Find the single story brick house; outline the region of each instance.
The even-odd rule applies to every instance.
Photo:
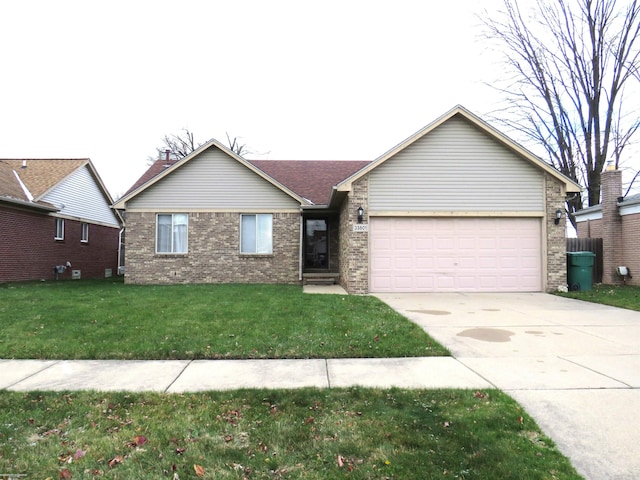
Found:
[[[603,284],[623,284],[640,285],[640,194],[623,197],[622,192],[622,172],[610,166],[601,174],[602,199],[601,204],[586,208],[575,213],[577,228],[577,237],[582,238],[602,238],[603,259]],[[625,267],[628,275],[621,275],[618,267]]]
[[[390,292],[475,292],[548,291],[566,285],[565,224],[555,222],[557,210],[564,211],[564,197],[581,189],[575,183],[459,105],[373,161],[298,161],[244,160],[213,139],[179,162],[161,162],[113,206],[126,212],[127,245],[125,281],[129,283],[258,282],[295,284],[319,278],[338,281],[349,293]]]
[[[57,278],[101,278],[117,274],[120,233],[122,229],[122,218],[111,207],[113,201],[89,158],[75,159],[0,159],[0,221],[2,225],[0,236],[0,282],[35,280],[45,280]]]

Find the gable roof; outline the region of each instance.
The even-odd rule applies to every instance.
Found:
[[[41,198],[52,188],[76,170],[90,163],[90,159],[3,159],[18,175],[33,197],[36,202]]]
[[[228,156],[242,165],[286,194],[302,204],[307,205],[310,201],[301,196],[245,159],[239,156],[221,143],[214,139],[212,139],[207,142],[196,149],[187,156],[177,161],[168,167],[164,167],[165,160],[159,160],[154,163],[136,183],[138,187],[133,187],[112,206],[117,209],[126,209],[126,202],[135,197],[176,170],[183,167],[203,152],[212,147],[217,148]]]
[[[61,210],[56,206],[42,200],[48,193],[76,171],[86,167],[103,197],[107,206],[114,202],[89,158],[80,159],[0,159],[0,200],[32,208],[41,209],[50,212],[55,212]],[[122,219],[119,213],[115,212],[117,219],[121,223]]]
[[[310,160],[250,160],[248,161],[302,197],[309,200],[315,205],[328,205],[333,187],[342,181],[370,163],[370,161]]]
[[[516,154],[520,157],[549,174],[563,183],[567,193],[580,192],[583,188],[578,184],[526,149],[463,107],[458,105],[379,157],[364,168],[345,179],[337,185],[337,191],[347,191],[351,189],[351,184],[391,158],[441,125],[455,116],[460,116]]]

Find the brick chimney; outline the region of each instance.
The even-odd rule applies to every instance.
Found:
[[[601,201],[602,213],[603,263],[603,284],[622,284],[622,279],[616,274],[616,267],[620,265],[624,265],[622,257],[622,220],[619,213],[618,200],[622,194],[622,182],[621,171],[617,169],[610,163],[601,175],[602,203]]]

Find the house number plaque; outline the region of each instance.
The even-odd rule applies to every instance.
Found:
[[[356,232],[368,232],[368,224],[354,224],[353,227],[353,231]]]

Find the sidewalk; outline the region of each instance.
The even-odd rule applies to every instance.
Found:
[[[84,360],[0,360],[0,388],[16,391],[45,390],[61,391],[66,390],[104,390],[151,391],[172,393],[245,388],[287,388],[316,387],[323,388],[357,386],[386,388],[393,386],[408,388],[467,388],[472,389],[493,388],[490,383],[452,357],[408,357],[410,358],[373,359],[244,360],[106,361]]]

